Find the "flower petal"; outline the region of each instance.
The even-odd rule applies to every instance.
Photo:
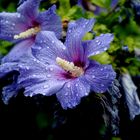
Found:
[[[90,86],[83,77],[81,78],[81,77],[74,80],[72,80],[66,83],[64,86],[56,95],[58,99],[61,104],[61,106],[65,109],[69,108],[73,108],[74,107],[80,103],[81,97],[87,96],[89,94],[90,90]]]
[[[5,104],[9,104],[8,103],[10,99],[11,97],[12,99],[12,97],[17,95],[19,90],[18,91],[18,87],[17,80],[15,79],[13,79],[13,83],[10,84],[4,87],[3,86],[2,93],[2,99]],[[15,76],[15,75],[14,74],[14,76]]]
[[[123,74],[122,77],[122,83],[125,95],[126,101],[127,106],[128,106],[130,117],[130,119],[134,119],[136,115],[139,115],[140,113],[140,102],[137,91],[136,92],[137,88],[133,82],[129,74]]]
[[[68,54],[69,58],[72,62],[76,62],[80,60],[82,61],[80,62],[84,61],[84,47],[83,49],[81,42],[82,44],[82,39],[86,32],[90,31],[92,28],[94,24],[95,20],[96,19],[91,19],[87,20],[87,19],[82,18],[76,21],[72,22],[69,23],[68,28],[65,44],[68,50]]]
[[[26,30],[28,25],[26,23],[23,17],[18,13],[11,13],[3,12],[1,13],[0,14],[0,39],[6,40],[9,41],[15,41],[14,39],[14,35],[16,35],[20,33],[21,32]]]
[[[30,21],[34,21],[34,20],[37,16],[38,15],[38,11],[39,5],[41,0],[35,0],[37,1],[33,0],[26,0],[28,1],[24,1],[17,9],[17,13],[18,12],[22,15],[24,16],[27,21],[29,20]]]
[[[21,87],[25,88],[24,94],[26,95],[24,96],[32,96],[38,94],[42,94],[48,96],[49,96],[57,92],[62,88],[66,81],[67,80],[62,79],[58,79],[57,75],[59,72],[59,71],[58,67],[52,66],[46,66],[38,61],[38,63],[31,62],[30,66],[25,66],[26,64],[24,66],[20,67],[20,75],[18,79],[18,83]]]
[[[32,46],[32,51],[34,56],[42,62],[46,63],[47,64],[52,64],[56,63],[56,58],[59,57],[64,58],[64,52],[66,48],[61,41],[58,40],[55,35],[54,32],[44,31],[43,31],[39,33],[38,34],[35,41],[35,45]]]
[[[12,62],[16,61],[19,61],[23,59],[25,59],[26,56],[31,54],[31,47],[33,43],[34,42],[30,39],[26,40],[25,40],[21,42],[20,42],[12,48],[12,50],[2,59],[2,63],[10,62],[14,61]]]
[[[116,76],[116,74],[112,68],[112,66],[110,65],[100,65],[100,64],[96,62],[92,62],[88,65],[91,67],[87,68],[87,69],[85,73],[85,77],[91,86],[91,88],[94,92],[101,93],[105,92],[110,85],[111,85],[113,81]]]
[[[87,53],[87,54],[89,57],[93,55],[99,54],[107,50],[110,46],[110,44],[114,37],[112,34],[108,33],[106,34],[102,34],[94,39],[95,40],[88,41],[84,41],[83,44],[86,49]]]
[[[10,63],[12,62],[7,62],[9,63],[5,63],[1,65],[0,66],[0,78],[4,77],[4,76],[13,71],[18,71],[19,70],[18,63],[14,62]]]
[[[56,34],[57,38],[60,38],[62,33],[62,26],[60,17],[57,15],[55,11],[56,11],[56,6],[54,5],[47,10],[48,11],[40,12],[39,14],[36,20],[37,20],[38,23],[40,23],[41,29],[43,31],[51,31],[55,32],[55,36]]]

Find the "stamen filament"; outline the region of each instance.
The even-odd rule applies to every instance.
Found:
[[[17,39],[24,38],[22,39],[27,38],[31,36],[35,35],[41,30],[40,27],[33,27],[35,28],[31,28],[27,30],[26,31],[19,34],[20,35],[16,35],[15,34],[14,39]]]
[[[73,77],[77,77],[81,76],[84,72],[82,68],[77,66],[75,66],[73,62],[69,62],[59,57],[57,57],[56,60],[57,64],[63,68],[65,70],[71,73]]]

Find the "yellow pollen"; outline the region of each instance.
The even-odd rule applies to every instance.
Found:
[[[27,30],[26,31],[19,34],[20,35],[16,35],[15,34],[14,39],[19,39],[24,38],[22,39],[30,37],[37,34],[41,29],[39,28],[41,27],[33,27],[35,28],[31,28]]]
[[[84,72],[82,68],[77,66],[75,66],[73,62],[69,62],[59,57],[57,57],[56,60],[57,64],[63,68],[65,70],[69,72],[70,72],[73,77],[78,77],[82,75],[83,73],[84,75]]]

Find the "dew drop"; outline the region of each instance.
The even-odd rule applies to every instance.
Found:
[[[97,45],[101,45],[101,42],[98,42]]]
[[[48,88],[50,86],[46,84],[46,85],[43,86],[43,88]]]
[[[68,84],[67,87],[70,88],[70,84]]]
[[[94,41],[97,43],[100,41],[98,40]]]
[[[17,17],[20,18],[20,14],[18,14]]]
[[[49,78],[52,76],[49,74],[46,76]]]
[[[24,67],[28,70],[29,70],[29,67],[28,66]]]
[[[76,87],[78,87],[78,84],[75,84]]]
[[[42,47],[38,47],[38,50],[41,50]]]
[[[94,54],[99,54],[101,52],[99,51],[98,51]]]
[[[78,97],[79,95],[77,92],[76,96]]]
[[[52,43],[54,43],[54,40],[52,40]]]
[[[50,71],[53,71],[53,68],[50,68]]]
[[[92,78],[95,78],[94,74],[93,76],[92,74]]]
[[[34,75],[33,73],[33,77],[36,77],[35,73]]]

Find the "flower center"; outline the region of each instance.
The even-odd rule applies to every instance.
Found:
[[[14,39],[21,39],[22,37],[22,39],[30,37],[35,35],[41,30],[39,26],[33,28],[31,28],[17,35],[14,35]]]
[[[69,62],[59,57],[57,57],[56,60],[57,64],[63,68],[64,70],[69,72],[73,77],[78,77],[84,74],[84,72],[82,68],[77,66],[75,66],[73,62]]]

